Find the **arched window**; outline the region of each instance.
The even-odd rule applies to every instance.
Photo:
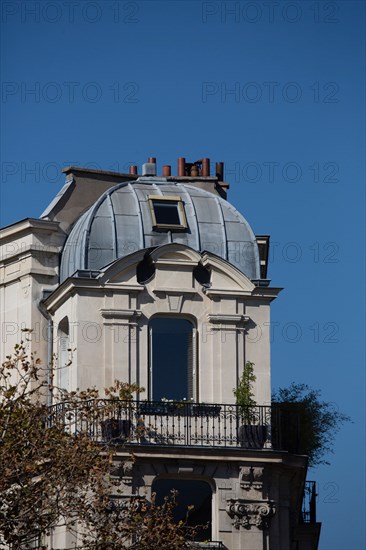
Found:
[[[70,353],[69,350],[70,346],[69,341],[69,325],[68,318],[64,317],[58,326],[58,383],[60,388],[69,391],[69,378],[70,380],[69,372],[70,368],[68,365],[70,357]]]
[[[164,503],[164,497],[171,495],[172,490],[177,491],[177,506],[174,510],[174,520],[177,522],[186,518],[188,506],[193,505],[193,510],[188,514],[187,525],[191,527],[199,526],[197,529],[196,541],[200,541],[211,540],[212,536],[212,489],[208,482],[203,480],[178,478],[156,478],[152,485],[152,492],[156,493],[155,502],[158,506]]]
[[[155,317],[150,322],[150,361],[149,384],[149,395],[151,400],[159,400],[163,398],[178,400],[195,399],[196,376],[195,355],[195,329],[192,323],[186,319],[171,317]]]

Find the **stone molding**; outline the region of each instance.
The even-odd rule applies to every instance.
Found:
[[[139,317],[143,314],[140,310],[136,310],[116,309],[101,309],[101,314],[103,318],[110,319],[130,319]]]
[[[127,460],[122,464],[121,471],[121,478],[122,482],[126,485],[132,485],[133,478],[134,462],[131,460]]]
[[[245,315],[235,314],[210,314],[212,313],[208,314],[208,319],[210,323],[217,324],[215,323],[224,324],[243,324],[247,323],[250,319],[249,317]]]
[[[237,530],[241,527],[248,529],[255,527],[262,530],[269,528],[271,518],[275,513],[275,505],[273,501],[258,501],[236,498],[227,499],[226,511],[233,521],[233,525]]]
[[[244,490],[248,491],[252,489],[259,491],[261,491],[263,486],[263,467],[258,467],[244,466],[240,468],[239,478],[240,486]]]

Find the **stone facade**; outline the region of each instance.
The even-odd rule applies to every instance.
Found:
[[[47,210],[43,219],[29,219],[1,230],[0,281],[2,360],[20,339],[24,328],[32,329],[30,347],[46,364],[55,353],[61,366],[71,359],[72,366],[59,382],[69,390],[94,386],[101,388],[111,385],[116,379],[138,384],[146,389],[145,399],[152,399],[150,333],[151,321],[156,318],[187,319],[192,323],[192,396],[194,402],[208,404],[234,404],[233,393],[247,361],[254,363],[255,376],[254,395],[258,405],[269,406],[271,402],[270,327],[270,305],[280,290],[251,279],[223,255],[186,245],[180,235],[166,243],[131,251],[97,270],[80,269],[60,283],[59,268],[63,247],[76,222],[110,185],[128,178],[108,174],[69,170],[67,194]],[[151,497],[152,487],[156,479],[203,480],[211,487],[211,539],[222,543],[229,550],[301,550],[317,548],[317,536],[310,542],[298,520],[306,474],[307,458],[273,448],[269,428],[260,448],[249,448],[215,436],[215,427],[223,421],[218,414],[217,424],[206,420],[208,435],[204,444],[175,446],[168,440],[133,447],[133,463],[126,445],[120,448],[116,468],[126,497],[131,494]],[[65,548],[73,544],[68,533],[55,533],[53,543]],[[153,274],[144,282],[139,281],[138,268],[144,260]],[[205,284],[197,274],[198,267],[210,275],[210,284]],[[205,187],[214,186],[211,177]],[[96,183],[89,197],[87,189]],[[180,178],[180,186],[184,185],[184,178]],[[169,186],[175,185],[170,177]]]

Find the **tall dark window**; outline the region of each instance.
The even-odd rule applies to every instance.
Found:
[[[194,507],[188,516],[187,525],[194,527],[199,526],[195,541],[201,541],[210,540],[212,536],[212,490],[210,486],[207,482],[202,480],[182,479],[161,479],[159,478],[154,480],[152,487],[152,492],[156,493],[156,497],[155,501],[157,505],[163,504],[165,496],[169,496],[172,490],[177,491],[177,502],[178,506],[174,509],[174,520],[177,522],[186,518],[188,506],[193,505]]]
[[[70,349],[69,340],[69,325],[68,318],[65,316],[59,324],[58,329],[59,348],[58,352],[59,360],[59,370],[58,368],[59,378],[58,383],[61,388],[69,391],[69,381],[70,377],[69,373],[70,369],[69,362],[70,356],[69,347]]]
[[[151,320],[150,325],[150,397],[154,400],[159,400],[163,398],[178,400],[194,398],[194,328],[192,323],[185,319],[180,319],[172,317],[156,317]]]

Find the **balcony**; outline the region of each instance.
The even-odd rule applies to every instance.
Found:
[[[53,405],[50,409],[50,414],[47,420],[48,425],[60,425],[70,433],[86,433],[95,441],[106,444],[135,446],[140,445],[154,446],[247,449],[271,449],[298,452],[299,432],[299,423],[296,415],[284,416],[280,406],[255,406],[244,409],[234,404],[201,403],[170,401],[124,401],[99,399],[85,402],[82,408],[74,408],[72,404],[64,403]]]
[[[316,513],[316,499],[317,495],[316,490],[316,481],[305,481],[302,505],[299,521],[294,534],[294,540],[297,548],[300,550],[304,549],[309,550],[318,550],[319,542],[321,527],[321,523],[317,522]]]
[[[220,541],[208,541],[206,542],[191,542],[189,546],[189,550],[227,550],[226,546]]]
[[[301,523],[316,523],[316,499],[317,495],[316,490],[316,481],[306,481],[305,483],[301,514]]]

